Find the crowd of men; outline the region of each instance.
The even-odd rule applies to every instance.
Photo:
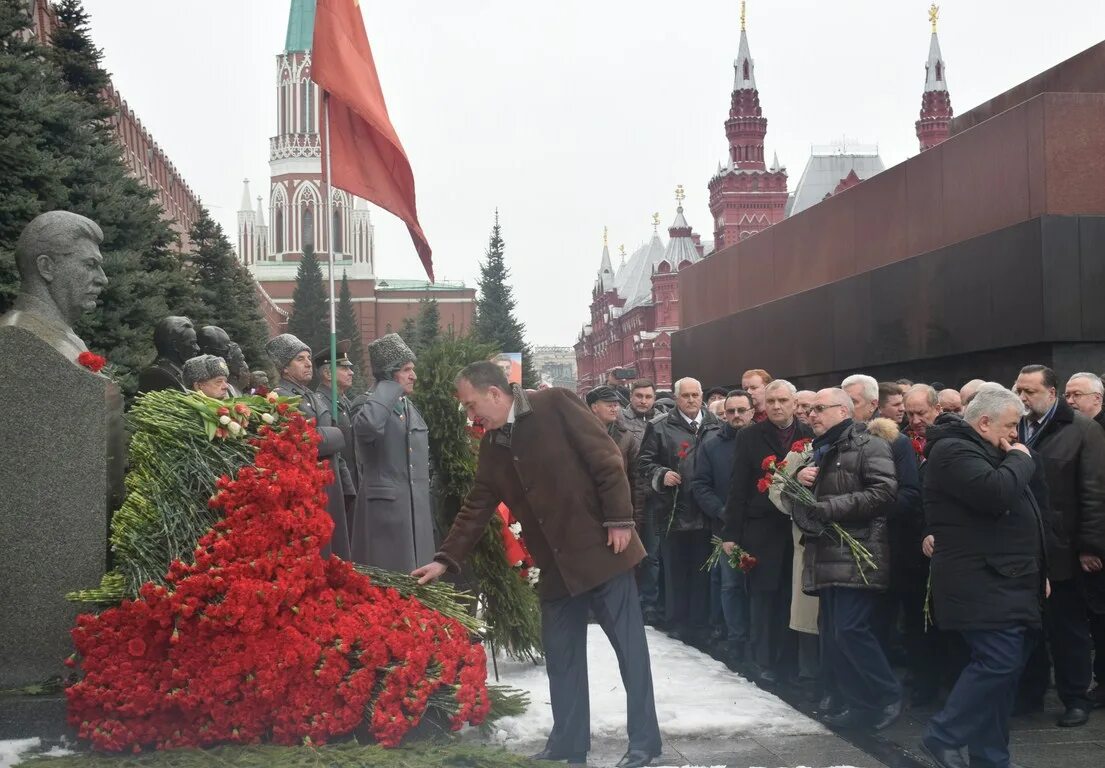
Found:
[[[893,667],[905,667],[904,686],[914,706],[944,702],[926,730],[922,747],[940,766],[1008,765],[1008,720],[1011,714],[1040,710],[1052,676],[1064,708],[1058,726],[1083,726],[1095,706],[1105,705],[1105,386],[1096,373],[1076,372],[1062,386],[1051,368],[1032,364],[1019,371],[1012,388],[976,379],[959,388],[850,375],[835,388],[804,392],[758,368],[745,372],[740,389],[706,391],[691,377],[676,382],[665,410],[651,381],[639,380],[622,389],[613,381],[588,393],[585,400],[616,442],[624,457],[645,557],[636,569],[644,621],[714,655],[760,684],[803,686],[827,723],[840,728],[883,729],[899,717],[907,694]],[[806,467],[788,467],[814,501],[783,492],[780,504],[763,487],[769,458],[778,463],[808,439]],[[758,561],[746,573],[722,559],[708,572],[702,568],[718,538],[726,552],[745,551]],[[865,558],[855,554],[840,530],[864,548]]]

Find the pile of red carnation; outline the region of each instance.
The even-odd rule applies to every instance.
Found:
[[[198,541],[194,564],[173,562],[165,586],[146,583],[138,598],[98,614],[81,615],[72,633],[83,678],[67,690],[70,723],[99,750],[203,746],[221,742],[321,743],[354,730],[361,722],[384,746],[394,746],[420,720],[430,703],[450,713],[453,728],[482,722],[489,712],[485,654],[461,625],[390,589],[380,589],[341,559],[321,560],[320,550],[332,533],[322,488],[332,473],[316,460],[317,433],[299,414],[280,429],[262,426],[255,465],[241,469],[236,479],[222,478],[211,504],[226,516]]]

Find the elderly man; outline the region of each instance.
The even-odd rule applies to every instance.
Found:
[[[1074,374],[1069,378],[1065,388],[1064,399],[1074,409],[1105,427],[1105,413],[1103,413],[1103,395],[1105,395],[1105,386],[1102,381],[1096,374],[1088,372],[1080,372]]]
[[[584,763],[590,747],[587,671],[587,623],[591,611],[614,647],[627,695],[629,747],[618,768],[640,768],[661,753],[661,737],[657,722],[648,648],[632,569],[645,553],[634,531],[630,493],[622,457],[610,437],[577,397],[558,387],[530,394],[510,386],[494,363],[478,362],[465,367],[456,379],[457,396],[473,421],[479,420],[488,430],[481,441],[475,481],[434,561],[411,574],[424,583],[439,577],[448,569],[455,571],[482,536],[499,503],[506,503],[523,527],[527,545],[542,573],[538,588],[541,603],[543,640],[554,724],[545,749],[535,758]]]
[[[908,662],[914,683],[912,702],[918,705],[931,702],[937,694],[939,680],[938,653],[933,641],[935,633],[925,633],[923,613],[928,571],[928,563],[920,548],[924,533],[924,519],[922,507],[918,460],[908,437],[899,433],[891,444],[898,487],[894,503],[889,512],[887,521],[890,540],[889,572],[890,580],[886,600],[880,612],[879,633],[885,644],[901,614]],[[856,422],[869,422],[878,415],[880,386],[874,378],[860,373],[844,378],[841,388],[848,394],[853,405],[853,417]]]
[[[809,390],[799,390],[796,395],[796,402],[795,415],[799,422],[805,425],[809,425],[809,413],[816,397],[816,392]]]
[[[960,400],[964,409],[970,401],[975,395],[980,387],[987,382],[976,378],[969,381],[959,390]]]
[[[1057,380],[1051,368],[1032,364],[1021,369],[1014,388],[1026,409],[1019,426],[1019,439],[1040,454],[1044,463],[1050,508],[1044,512],[1055,535],[1048,543],[1048,570],[1053,590],[1045,615],[1057,691],[1066,709],[1057,724],[1068,727],[1084,725],[1093,706],[1086,693],[1090,685],[1092,644],[1082,574],[1099,574],[1105,554],[1105,434],[1098,425],[1057,396]],[[1032,659],[1032,668],[1045,663],[1046,656],[1042,652]]]
[[[103,240],[103,234],[99,226],[88,218],[66,211],[52,211],[38,215],[24,228],[15,245],[15,261],[21,279],[20,290],[11,311],[0,317],[0,325],[23,328],[44,341],[75,364],[80,353],[87,351],[87,346],[72,330],[84,313],[95,309],[98,296],[108,283],[103,267],[103,258],[98,247]]]
[[[766,420],[765,391],[767,385],[773,380],[770,374],[762,369],[749,369],[742,374],[741,388],[749,393],[753,400],[753,404],[756,410],[754,421],[758,423]]]
[[[694,473],[697,448],[707,432],[718,428],[718,420],[702,407],[702,387],[696,379],[684,378],[674,383],[676,406],[671,412],[655,417],[647,426],[638,459],[638,473],[649,485],[650,492],[646,502],[647,514],[665,531],[661,538],[661,557],[664,571],[665,615],[671,635],[691,644],[700,645],[706,640],[709,602],[709,576],[700,569],[710,552],[710,533],[706,518],[695,499],[690,486]]]
[[[230,372],[228,366],[224,360],[217,356],[208,354],[194,357],[186,361],[182,370],[182,380],[187,389],[197,391],[213,399],[227,399],[229,386],[228,381]]]
[[[323,550],[323,556],[328,558],[331,553],[346,560],[350,559],[350,545],[341,475],[341,452],[344,446],[344,438],[339,428],[333,423],[330,412],[325,409],[315,393],[309,389],[313,376],[312,355],[308,346],[292,334],[281,334],[269,340],[266,345],[266,351],[280,375],[280,381],[274,391],[280,396],[300,398],[299,408],[308,420],[314,419],[317,431],[322,439],[318,446],[318,459],[329,459],[334,478],[326,485],[327,511],[334,523],[334,527],[330,542]]]
[[[743,429],[736,436],[731,486],[725,509],[726,522],[722,536],[726,552],[731,553],[736,543],[758,559],[758,564],[748,575],[752,677],[766,683],[773,683],[789,670],[783,667],[793,664],[796,638],[789,631],[793,556],[792,520],[777,509],[757,484],[764,475],[763,463],[769,456],[782,461],[796,442],[813,437],[809,427],[798,422],[794,416],[796,388],[787,380],[775,380],[765,387],[766,420]]]
[[[960,394],[957,390],[950,388],[944,388],[938,392],[938,407],[942,413],[951,413],[957,415],[961,415],[963,410],[963,406]]]
[[[411,399],[417,379],[414,353],[397,333],[389,333],[368,345],[371,368],[377,383],[373,391],[357,398],[351,406],[359,481],[352,533],[352,556],[354,562],[407,573],[433,557],[434,536],[430,494],[428,426]]]
[[[983,384],[965,410],[964,418],[943,421],[927,430],[928,464],[924,480],[924,505],[927,520],[937,542],[930,566],[935,619],[943,630],[959,632],[971,649],[971,659],[953,688],[942,710],[931,719],[922,738],[922,748],[940,768],[967,768],[961,749],[968,749],[970,766],[1009,767],[1009,719],[1020,674],[1034,644],[1030,637],[1041,625],[1041,604],[1046,594],[1044,524],[1029,484],[1037,469],[1028,449],[1018,441],[1018,427],[1023,407],[1017,396],[996,384]]]
[[[748,393],[738,389],[728,393],[723,403],[725,420],[719,429],[710,432],[701,442],[691,485],[691,489],[700,508],[710,520],[711,533],[719,536],[724,526],[725,505],[730,491],[736,434],[753,422],[754,408]],[[724,559],[720,559],[711,573],[711,593],[717,592],[726,630],[725,662],[734,669],[743,664],[749,635],[748,596],[743,573],[733,568]]]
[[[908,426],[908,432],[921,452],[924,448],[927,428],[933,425],[941,414],[939,403],[938,394],[934,388],[926,384],[914,384],[907,389],[903,399],[904,411]]]
[[[603,385],[593,389],[587,393],[585,400],[588,406],[618,447],[622,455],[634,502],[635,522],[639,528],[642,522],[637,518],[636,511],[638,507],[637,495],[644,492],[637,470],[637,459],[640,445],[628,428],[618,419],[622,408],[618,394],[613,388]]]
[[[905,418],[904,397],[901,385],[895,382],[879,382],[878,387],[879,398],[878,411],[880,416],[888,419],[901,426],[905,424]]]
[[[853,400],[843,389],[820,389],[809,417],[814,434],[812,464],[798,471],[797,480],[810,488],[817,501],[814,505],[795,510],[794,520],[805,535],[803,591],[820,597],[819,627],[822,665],[832,670],[833,693],[841,695],[840,707],[824,715],[824,722],[835,727],[884,729],[901,715],[901,686],[893,673],[875,633],[874,624],[879,594],[889,586],[889,538],[887,517],[898,495],[893,456],[889,442],[868,432],[865,425],[854,422]],[[835,522],[865,546],[874,560],[874,567],[862,567],[830,526]],[[874,385],[864,395],[865,404],[876,399]],[[859,380],[865,389],[874,381]]]

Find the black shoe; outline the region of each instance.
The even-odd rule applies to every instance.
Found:
[[[837,702],[831,694],[825,694],[818,703],[817,710],[823,714],[827,714],[832,712],[838,708]]]
[[[1057,725],[1061,727],[1076,727],[1084,725],[1088,722],[1089,716],[1088,709],[1081,706],[1072,706],[1067,708],[1064,714],[1057,720]]]
[[[938,768],[969,768],[969,764],[960,750],[949,748],[925,737],[921,738],[920,747],[925,756],[929,758]]]
[[[1105,707],[1105,684],[1097,684],[1089,691],[1088,696],[1089,699],[1092,703],[1094,708],[1098,708]]]
[[[884,707],[874,721],[873,727],[875,731],[879,731],[888,727],[898,720],[902,712],[902,702],[899,698],[899,700]]]
[[[843,730],[862,729],[870,729],[872,726],[872,721],[870,715],[866,713],[860,713],[849,708],[845,708],[837,712],[825,714],[821,717],[822,722],[830,727]]]
[[[547,747],[544,749],[528,758],[536,761],[565,761],[571,764],[586,764],[586,753],[567,753],[556,751]]]
[[[638,768],[649,765],[653,759],[659,756],[659,753],[653,753],[643,750],[634,750],[632,749],[627,751],[620,761],[616,764],[616,768]]]
[[[767,685],[775,685],[778,681],[778,675],[773,669],[760,669],[756,678],[757,682]]]

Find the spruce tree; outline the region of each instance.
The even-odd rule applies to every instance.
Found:
[[[268,361],[264,348],[268,333],[266,324],[260,310],[256,284],[251,274],[238,260],[220,225],[211,218],[207,210],[203,209],[190,234],[193,247],[192,261],[194,286],[201,301],[191,319],[198,325],[215,325],[224,329],[233,341],[238,343],[252,368],[266,365]]]
[[[524,337],[525,326],[517,320],[514,313],[516,304],[511,287],[508,283],[509,271],[505,262],[505,243],[502,238],[497,209],[484,261],[480,265],[480,276],[477,281],[479,293],[476,303],[473,335],[480,342],[492,345],[502,352],[520,352],[522,356],[522,382],[525,387],[536,387],[538,378],[533,366],[532,353]]]
[[[416,322],[416,346],[411,346],[417,355],[430,347],[440,337],[440,313],[437,301],[433,298],[420,300],[418,316]]]
[[[329,303],[320,265],[312,247],[305,245],[303,256],[299,264],[296,277],[296,284],[293,294],[293,309],[288,321],[287,331],[309,345],[313,354],[329,347]]]
[[[90,41],[86,15],[77,1],[67,0],[59,6],[58,24],[50,47],[39,46],[30,33],[31,20],[23,0],[0,0],[0,136],[0,161],[5,183],[0,189],[0,313],[6,310],[19,285],[11,255],[20,230],[37,214],[54,209],[66,209],[94,219],[104,231],[104,268],[109,281],[96,310],[85,317],[75,330],[94,351],[109,357],[126,392],[133,392],[137,370],[153,360],[152,332],[157,320],[169,314],[188,314],[197,308],[197,298],[189,277],[189,269],[173,248],[178,240],[150,191],[130,175],[112,125],[110,108],[101,100],[100,89],[109,81],[100,64],[101,54]]]
[[[364,390],[365,380],[365,367],[364,350],[358,323],[353,305],[347,274],[343,271],[339,295],[336,318],[337,336],[339,340],[350,339],[350,345],[348,355],[355,367],[353,387],[353,392],[360,392]]]
[[[418,331],[415,317],[409,316],[403,318],[400,329],[398,333],[409,346],[416,345],[418,341]]]

